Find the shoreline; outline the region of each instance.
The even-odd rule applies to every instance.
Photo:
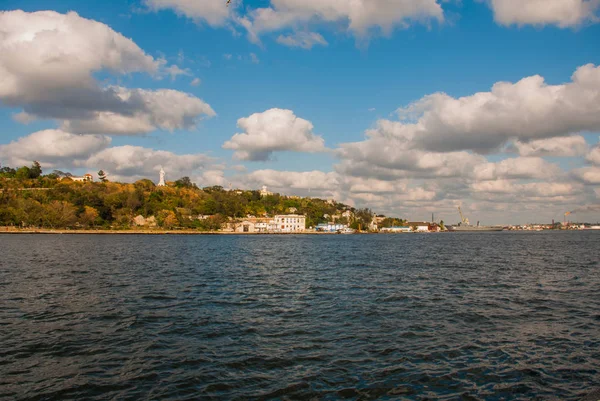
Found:
[[[49,235],[54,234],[64,234],[87,235],[95,234],[102,235],[338,235],[338,233],[305,231],[306,232],[276,233],[278,232],[234,232],[212,231],[184,230],[99,230],[79,229],[75,230],[63,229],[23,229],[0,227],[0,234],[45,234]],[[370,234],[368,233],[359,233],[362,234]]]
[[[238,232],[216,231],[180,230],[170,230],[154,229],[143,230],[135,229],[127,230],[89,229],[24,229],[12,227],[0,227],[0,234],[20,235],[25,234],[52,235],[127,235],[242,235],[246,236],[287,235],[344,235],[344,234],[333,232],[318,232],[314,231],[294,232]],[[438,234],[453,233],[453,231],[444,231],[442,232],[418,232],[396,233],[364,232],[353,233],[352,235],[362,235],[385,234],[389,235],[412,234]],[[534,233],[537,231],[525,230],[503,230],[513,232],[529,232]],[[546,231],[569,231],[594,231],[592,230],[543,230]],[[463,233],[483,233],[478,231],[468,232]]]

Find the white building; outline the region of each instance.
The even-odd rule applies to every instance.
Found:
[[[69,179],[76,182],[93,182],[93,176],[90,174],[86,174],[82,176],[69,176],[61,178],[61,180],[64,179]]]
[[[240,223],[234,224],[233,223],[234,229],[234,231],[238,233],[252,233],[256,232],[255,229],[255,223],[251,221],[245,220]]]
[[[323,232],[333,232],[342,231],[348,228],[348,225],[342,224],[336,224],[332,222],[329,223],[326,223],[318,224],[316,228],[315,227],[316,231]]]
[[[261,197],[263,197],[273,195],[273,193],[268,191],[268,190],[267,186],[262,186],[260,193]]]
[[[259,222],[254,225],[255,231],[258,232],[265,232],[269,231],[269,224],[270,223],[262,221],[264,222]]]
[[[381,228],[380,232],[385,233],[407,233],[412,232],[412,230],[410,226],[393,226],[395,227],[391,227]]]
[[[412,228],[414,232],[428,232],[429,230],[429,223],[427,222],[408,222],[407,225]]]
[[[304,215],[291,214],[287,215],[278,215],[274,217],[274,232],[283,232],[287,233],[296,232],[304,232],[306,224],[306,218]]]

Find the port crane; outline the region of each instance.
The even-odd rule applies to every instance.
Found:
[[[461,217],[462,224],[466,225],[470,225],[469,220],[468,218],[464,217],[460,206],[458,206],[458,210]]]

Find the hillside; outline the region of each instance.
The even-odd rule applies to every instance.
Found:
[[[326,222],[333,216],[337,216],[336,221],[345,224],[367,227],[373,218],[370,209],[354,209],[341,203],[321,199],[292,197],[278,194],[263,196],[256,190],[226,190],[219,186],[199,188],[186,177],[158,188],[152,181],[145,179],[133,183],[101,182],[75,182],[64,173],[56,172],[43,176],[39,167],[34,164],[31,168],[14,170],[7,167],[0,169],[0,226],[51,228],[85,228],[128,229],[135,226],[134,219],[138,216],[151,219],[161,228],[180,228],[204,230],[219,230],[223,224],[250,216],[267,217],[291,212],[305,215],[307,228]],[[341,217],[342,212],[352,210],[352,218]]]

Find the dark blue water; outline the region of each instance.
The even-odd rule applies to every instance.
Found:
[[[409,235],[283,236],[164,236],[0,235],[0,399],[30,400],[340,399],[473,400],[576,400],[600,385],[600,232],[500,233]]]

